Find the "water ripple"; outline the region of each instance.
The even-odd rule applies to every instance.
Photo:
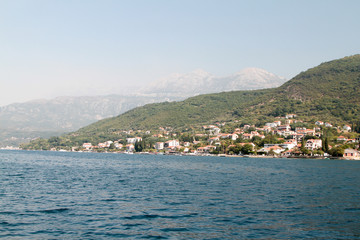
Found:
[[[360,162],[342,161],[222,158],[212,157],[192,157],[74,153],[11,151],[0,151],[0,183],[0,238],[19,239],[176,239],[360,239],[360,207],[359,202]]]

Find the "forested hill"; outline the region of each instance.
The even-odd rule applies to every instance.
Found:
[[[272,120],[276,117],[292,113],[298,115],[298,119],[311,122],[320,121],[328,121],[334,124],[354,123],[359,124],[360,116],[360,54],[325,63],[301,73],[278,88],[259,90],[226,92],[196,96],[180,102],[169,102],[150,104],[136,108],[118,116],[102,120],[81,129],[76,132],[63,136],[66,141],[80,143],[89,141],[94,142],[118,138],[117,133],[123,130],[154,130],[160,127],[171,127],[178,130],[196,128],[200,127],[204,124],[211,124],[219,121],[238,124],[263,124]]]
[[[100,132],[106,132],[110,129],[115,130],[138,129],[148,129],[157,128],[161,126],[182,127],[218,121],[226,121],[237,120],[256,123],[265,121],[271,117],[282,116],[288,113],[294,113],[305,119],[318,119],[337,122],[347,122],[358,121],[360,114],[360,54],[325,63],[301,73],[278,88],[262,90],[227,92],[203,95],[190,98],[184,101],[178,102],[151,104],[136,108],[116,117],[103,120],[79,130],[81,134]]]

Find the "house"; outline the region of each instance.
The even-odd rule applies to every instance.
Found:
[[[134,138],[128,138],[126,139],[128,144],[135,144],[137,142],[142,140],[142,138],[140,137],[136,137]]]
[[[354,160],[360,160],[360,155],[359,151],[358,151],[354,149],[348,148],[349,149],[345,149],[344,152],[343,156],[345,159]]]
[[[240,137],[236,134],[230,134],[229,136],[231,137],[228,137],[232,139],[231,140],[235,141],[236,140]]]
[[[288,150],[295,148],[297,146],[297,142],[296,140],[292,140],[292,141],[285,142],[280,144],[264,144],[264,148],[275,147],[273,146],[278,146],[284,149],[290,149]]]
[[[266,123],[265,126],[268,127],[273,128],[277,127],[277,124],[273,122],[274,123]]]
[[[320,139],[308,139],[305,145],[305,149],[306,148],[310,150],[313,150],[318,149],[322,147],[322,140]]]
[[[316,121],[315,124],[316,125],[320,126],[324,125],[324,122],[320,121]]]
[[[316,134],[315,128],[313,129],[300,128],[296,128],[295,131],[298,134],[306,135],[311,136],[315,136]]]
[[[280,126],[281,125],[281,121],[274,121],[274,123],[276,126]]]
[[[103,143],[98,143],[98,147],[101,148],[105,148],[106,147],[106,143],[105,142]]]
[[[291,118],[295,118],[298,116],[295,114],[288,114],[284,117],[288,119]]]
[[[297,150],[293,148],[294,149],[290,149],[285,151],[281,153],[281,156],[286,157],[291,157],[295,155],[299,155],[302,153]]]
[[[334,126],[330,123],[326,122],[325,125],[325,127],[332,127]]]
[[[281,132],[286,131],[290,131],[291,129],[290,125],[286,124],[287,125],[281,125],[277,127],[278,132],[279,131],[283,131]]]
[[[240,128],[236,128],[234,132],[234,134],[242,134],[242,130]]]
[[[306,135],[311,136],[315,136],[316,133],[315,128],[313,129],[306,129]]]
[[[107,148],[111,147],[109,146],[114,142],[112,141],[106,141],[105,143],[105,147]]]
[[[164,147],[171,148],[175,147],[180,145],[178,140],[168,140],[170,141],[166,141],[164,145]]]
[[[288,120],[285,120],[285,124],[289,125],[293,123],[294,120],[290,119],[286,119]]]
[[[133,144],[127,144],[126,147],[126,151],[128,152],[132,152],[136,149],[135,148]]]
[[[347,138],[343,136],[339,136],[337,139],[338,142],[344,142],[348,140]]]
[[[219,137],[212,137],[208,139],[208,141],[211,145],[212,144],[216,142],[219,142],[220,141]]]
[[[86,149],[84,150],[89,150],[93,147],[91,143],[83,143],[82,147]]]
[[[119,143],[120,142],[115,142],[114,144],[115,148],[119,149],[123,148],[123,144]]]
[[[272,127],[268,126],[264,126],[263,128],[265,132],[269,133],[270,132]]]
[[[155,144],[155,148],[156,150],[160,150],[164,149],[164,142],[156,142]]]
[[[212,151],[217,147],[209,145],[205,147],[201,147],[197,148],[197,152],[201,154],[208,153]]]
[[[251,140],[253,136],[254,135],[246,133],[242,135],[242,138],[246,140]]]
[[[276,154],[280,154],[284,151],[286,150],[284,149],[279,146],[272,146],[270,147],[265,147],[259,150],[258,152],[263,152],[268,154],[268,153],[272,151]]]
[[[351,127],[348,125],[344,125],[343,128],[343,130],[350,132],[351,131]]]
[[[221,129],[214,125],[210,125],[206,126],[207,125],[203,126],[204,129],[209,131],[209,134],[212,135],[216,135],[220,133]]]

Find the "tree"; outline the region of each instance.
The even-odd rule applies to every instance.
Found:
[[[253,148],[254,147],[250,144],[246,144],[241,148],[241,152],[244,154],[248,154],[252,152]]]
[[[344,153],[344,148],[339,146],[338,147],[332,148],[329,152],[332,156],[337,157],[342,157]]]
[[[324,145],[325,143],[325,147],[324,152],[329,152],[329,148],[328,139],[326,136],[324,143],[325,141]]]
[[[241,150],[241,146],[235,145],[237,146],[233,146],[229,148],[229,155],[231,151],[232,152],[235,154],[239,154]]]
[[[136,142],[134,147],[136,152],[140,152],[144,150],[142,149],[145,149],[145,143],[143,140],[141,141]]]

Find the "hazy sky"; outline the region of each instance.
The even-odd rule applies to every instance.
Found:
[[[234,0],[113,0],[0,0],[0,106],[6,104],[38,98],[49,98],[65,95],[97,95],[129,92],[137,87],[166,76],[172,73],[186,73],[199,68],[219,76],[228,75],[247,67],[258,67],[289,79],[299,73],[322,62],[360,53],[360,1],[356,0],[307,0],[272,0]]]

